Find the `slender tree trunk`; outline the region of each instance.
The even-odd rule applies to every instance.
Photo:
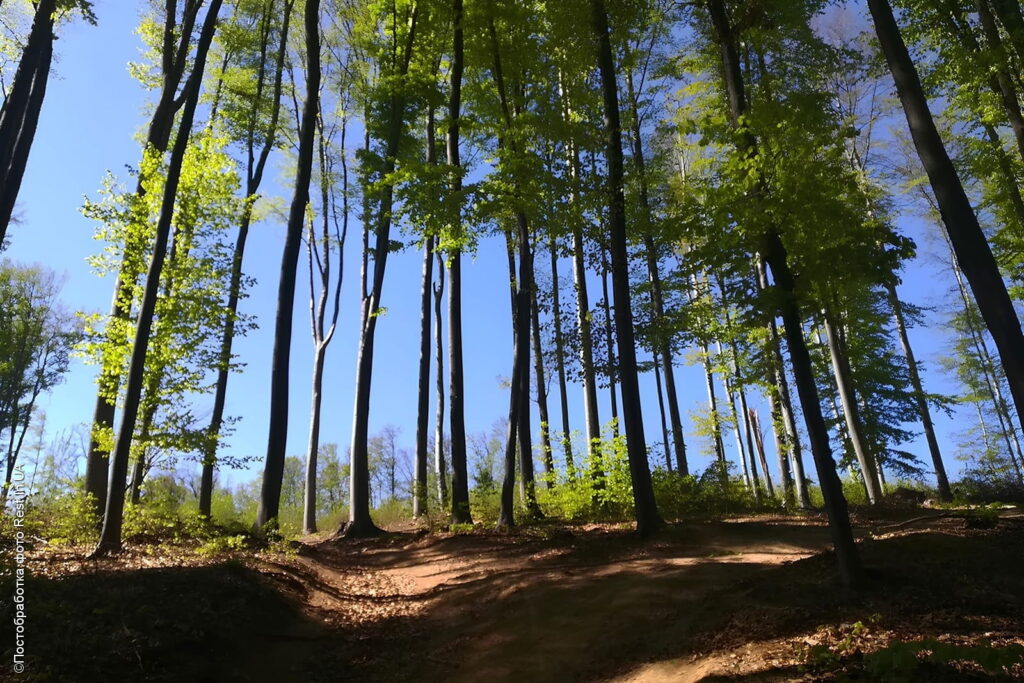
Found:
[[[854,392],[848,359],[843,352],[831,311],[825,310],[823,314],[823,321],[831,363],[848,434],[858,461],[867,491],[869,502],[873,505],[881,501],[882,493],[878,485],[878,477],[873,455],[868,448]]]
[[[305,478],[303,527],[305,534],[313,534],[317,532],[316,512],[317,463],[318,457],[321,414],[323,372],[326,353],[326,344],[320,343],[315,350],[312,380],[311,413]]]
[[[852,531],[846,502],[832,456],[826,426],[822,415],[810,356],[803,336],[802,319],[797,296],[797,288],[784,244],[775,228],[769,228],[763,237],[760,252],[774,277],[778,303],[790,352],[797,387],[810,440],[841,576],[847,587],[860,583],[862,570]],[[751,156],[757,153],[756,139],[741,124],[747,106],[742,74],[737,56],[736,38],[733,34],[723,0],[706,0],[720,48],[731,123],[742,135],[739,148]]]
[[[602,477],[598,463],[598,446],[601,436],[596,383],[593,361],[593,344],[591,318],[585,268],[582,229],[578,224],[573,231],[574,286],[576,295],[577,323],[579,336],[581,371],[584,394],[584,408],[588,445],[588,460],[591,468],[595,468],[595,476]]]
[[[282,254],[275,323],[275,333],[271,367],[270,414],[267,451],[256,524],[261,529],[269,524],[276,525],[278,514],[286,454],[289,396],[289,370],[295,288],[298,262],[309,195],[319,103],[320,71],[319,0],[306,0],[304,14],[307,58],[306,75],[306,97],[301,117],[296,177]]]
[[[671,444],[667,425],[665,404],[659,364],[657,361],[652,364],[655,378],[659,409],[660,423],[663,440],[663,448],[665,459],[666,471],[671,472],[673,471],[671,456],[670,452],[671,448]]]
[[[753,429],[750,418],[750,413],[747,402],[745,388],[740,384],[738,390],[740,402],[740,409],[743,419],[744,436],[746,441],[747,467],[749,470],[752,490],[756,501],[760,502],[762,494],[760,480],[757,467]]]
[[[558,258],[555,240],[553,238],[549,241],[552,281],[552,320],[554,328],[554,333],[556,360],[556,368],[558,379],[560,410],[562,429],[562,444],[567,474],[570,478],[574,476],[575,467],[571,443],[571,434],[569,417],[567,384],[566,380],[564,340],[562,330],[560,293],[559,288]]]
[[[604,327],[605,347],[607,362],[607,372],[610,409],[614,437],[619,436],[620,432],[616,378],[616,369],[618,365],[615,354],[615,345],[613,329],[614,323],[611,309],[608,282],[608,275],[610,268],[607,258],[607,252],[602,249],[602,270],[601,277],[603,297],[601,303],[604,316]]]
[[[601,76],[606,144],[607,177],[612,281],[615,297],[616,334],[618,342],[619,373],[623,400],[623,418],[637,523],[637,532],[642,535],[651,534],[664,524],[657,510],[648,462],[639,387],[629,278],[621,132],[615,67],[609,32],[607,12],[603,0],[590,0],[593,30],[597,43],[597,65]]]
[[[1017,409],[1018,417],[1024,416],[1024,339],[1019,320],[993,255],[964,189],[935,126],[917,73],[887,0],[869,0],[868,5],[873,17],[880,44],[894,78],[915,145],[932,186],[946,230],[958,261],[970,285],[984,320],[995,341]]]
[[[213,410],[208,430],[208,446],[203,458],[199,500],[199,511],[202,516],[210,518],[211,510],[216,456],[226,403],[226,396],[243,271],[243,262],[252,216],[253,209],[269,155],[275,145],[279,120],[285,56],[293,4],[293,0],[286,0],[280,39],[275,65],[271,114],[262,148],[257,155],[255,151],[256,129],[256,117],[254,108],[247,133],[248,164],[247,171],[246,196],[235,244],[225,316]],[[266,75],[262,63],[257,81],[256,101],[262,96]],[[268,46],[263,45],[264,53]]]
[[[734,428],[737,452],[741,467],[744,482],[748,489],[753,490],[753,485],[748,468],[745,449],[741,432],[741,424],[736,406],[736,400],[735,391],[728,373],[723,373],[722,376],[723,385],[727,396]],[[717,347],[718,355],[721,356],[723,352],[721,343],[717,341]],[[733,360],[732,368],[732,372],[736,373],[735,364]]]
[[[418,374],[418,401],[413,508],[413,516],[418,518],[427,512],[427,476],[429,416],[429,398],[431,339],[431,303],[434,241],[434,236],[430,235],[425,239],[421,291],[420,352]],[[431,165],[436,163],[434,132],[434,117],[432,108],[428,111],[427,123],[426,161]]]
[[[168,166],[154,248],[147,275],[144,293],[138,316],[129,369],[124,408],[111,463],[105,514],[99,542],[92,556],[96,557],[119,552],[122,545],[121,533],[123,521],[124,497],[124,485],[143,385],[145,363],[163,265],[165,259],[182,165],[189,141],[206,59],[216,26],[221,0],[211,0],[194,59],[193,70],[186,87],[187,92],[177,135]]]
[[[655,241],[651,234],[652,222],[646,174],[646,164],[640,126],[640,117],[632,70],[626,69],[627,92],[630,111],[633,158],[637,168],[639,201],[645,226],[644,237],[645,258],[651,290],[651,302],[655,326],[664,318],[664,303],[661,280],[658,265],[658,254]],[[656,364],[660,361],[664,377],[673,439],[673,447],[679,471],[684,475],[688,474],[688,464],[674,376],[674,361],[670,343],[664,330],[657,330],[660,339],[655,350]]]
[[[909,338],[900,301],[897,292],[895,284],[892,279],[886,279],[885,285],[897,332],[908,367],[909,376],[911,383],[936,476],[940,501],[946,502],[953,499],[930,413],[926,395],[924,391],[916,359]]]
[[[56,0],[40,0],[37,4],[30,33],[9,93],[0,110],[0,244],[3,244],[14,208],[34,138],[45,94],[51,65],[57,4]]]
[[[436,474],[440,509],[447,509],[448,498],[447,477],[447,469],[444,453],[444,415],[445,409],[443,347],[442,314],[442,301],[444,292],[445,276],[445,268],[442,255],[438,253],[437,264],[437,282],[434,286],[435,350],[436,363],[437,367],[436,376],[436,411],[434,464]]]
[[[751,408],[749,411],[750,422],[759,461],[761,466],[768,495],[773,498],[775,497],[775,492],[768,466],[765,449],[763,441],[763,433],[758,416],[755,410]]]
[[[450,387],[449,391],[450,413],[450,456],[452,468],[451,518],[453,524],[472,523],[469,504],[465,422],[461,293],[461,253],[457,247],[449,254],[449,284],[448,304]],[[462,236],[461,211],[462,185],[460,163],[460,125],[461,91],[464,63],[463,0],[453,0],[453,46],[451,63],[447,144],[447,161],[452,170],[451,195],[457,203],[451,213],[453,222],[452,231],[457,238]]]
[[[536,292],[536,283],[533,272],[530,279],[532,286],[530,292],[531,334],[533,349],[533,357],[537,386],[537,400],[540,422],[540,434],[542,454],[546,485],[550,488],[555,484],[555,472],[550,435],[550,419],[548,407],[548,397],[543,358],[543,352]]]
[[[176,24],[176,0],[169,0],[163,34],[162,55],[162,85],[161,94],[150,120],[144,152],[150,150],[161,155],[167,151],[175,115],[185,99],[176,99],[178,87],[183,77],[192,37],[192,32],[200,3],[195,3],[191,11],[185,11],[180,29]],[[99,378],[100,387],[95,400],[90,442],[85,475],[85,491],[92,499],[98,520],[105,514],[110,462],[109,453],[103,449],[98,438],[99,430],[113,430],[116,402],[122,376],[119,370]],[[130,321],[135,280],[126,269],[126,264],[123,260],[115,285],[110,317],[120,321]],[[139,177],[134,194],[141,198],[145,193],[145,179]]]
[[[375,536],[381,532],[370,516],[368,428],[376,327],[379,317],[386,265],[391,246],[390,238],[394,197],[394,185],[389,182],[383,187],[379,201],[373,253],[374,273],[368,296],[364,298],[361,311],[360,337],[357,358],[350,469],[350,518],[342,533],[349,537]],[[405,99],[397,93],[391,96],[385,140],[385,158],[383,166],[383,178],[391,177],[395,171],[404,128],[403,117]],[[419,5],[414,5],[404,51],[394,56],[402,61],[397,76],[408,75],[416,33]]]

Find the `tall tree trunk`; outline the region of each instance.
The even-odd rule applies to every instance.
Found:
[[[163,264],[166,254],[184,157],[188,146],[208,52],[215,31],[221,0],[211,0],[194,59],[193,70],[186,87],[187,92],[176,139],[169,162],[152,258],[149,265],[143,297],[138,316],[128,375],[124,408],[112,456],[104,520],[98,545],[91,556],[96,557],[119,552],[122,545],[121,532],[123,523],[124,485],[143,385],[145,364]]]
[[[773,498],[775,497],[775,492],[768,466],[765,449],[763,441],[763,433],[757,413],[753,408],[749,408],[749,414],[750,422],[759,461],[761,466],[768,495]]]
[[[722,373],[722,381],[728,400],[731,416],[734,426],[734,431],[738,458],[740,462],[744,482],[748,489],[753,490],[753,485],[748,468],[745,449],[741,429],[741,424],[736,406],[736,399],[734,387],[729,377],[729,373]],[[723,352],[721,342],[717,342],[717,351],[720,358]],[[731,372],[736,373],[735,361],[732,362]]]
[[[840,573],[845,584],[850,586],[860,582],[862,570],[852,531],[846,502],[832,456],[826,426],[822,415],[810,356],[803,336],[802,319],[797,296],[797,288],[784,244],[775,228],[769,228],[763,237],[760,251],[774,277],[778,303],[790,352],[792,364],[824,501]],[[752,156],[757,154],[757,140],[740,124],[747,108],[742,74],[737,56],[737,45],[723,0],[706,0],[720,48],[731,123],[743,135],[738,144],[741,150]]]
[[[444,453],[444,415],[445,409],[443,347],[442,314],[442,301],[444,292],[445,276],[445,268],[442,255],[438,253],[437,262],[437,281],[434,287],[435,349],[435,355],[437,368],[436,375],[436,409],[434,465],[437,479],[438,498],[441,509],[446,509],[448,501],[447,470]]]
[[[269,156],[276,143],[282,90],[284,67],[293,4],[294,0],[285,0],[281,34],[273,74],[273,96],[270,119],[261,149],[256,153],[256,134],[257,118],[255,105],[252,112],[246,138],[248,164],[247,165],[246,200],[243,209],[233,255],[227,304],[225,315],[213,409],[208,430],[208,444],[203,458],[199,500],[200,515],[210,518],[216,457],[224,414],[238,307],[240,297],[244,255],[252,217],[253,208]],[[261,98],[267,77],[265,66],[261,63],[257,77],[256,102]],[[264,55],[269,47],[269,17],[262,48]],[[273,11],[274,3],[270,4],[267,12]]]
[[[632,151],[638,179],[638,193],[642,218],[645,224],[644,237],[645,258],[651,290],[651,302],[655,327],[664,317],[664,303],[661,280],[659,271],[657,246],[652,235],[652,212],[650,206],[646,174],[646,164],[641,133],[638,98],[631,69],[626,69],[627,94],[630,110]],[[674,361],[670,343],[664,330],[657,330],[659,340],[655,350],[655,364],[661,362],[672,432],[674,452],[679,472],[684,475],[689,473],[674,374]]]
[[[660,423],[663,440],[663,448],[665,459],[666,471],[671,472],[673,471],[671,455],[671,443],[668,431],[666,416],[665,403],[659,363],[656,361],[652,364],[655,378],[656,390],[658,399]]]
[[[360,332],[357,358],[350,469],[350,517],[342,533],[350,538],[378,535],[380,531],[370,516],[369,462],[368,441],[369,415],[376,326],[379,318],[386,265],[391,246],[390,238],[394,197],[394,184],[387,181],[382,190],[377,209],[378,213],[373,252],[374,269],[372,283],[368,295],[362,301]],[[406,100],[400,93],[393,93],[390,98],[387,130],[385,134],[385,152],[382,172],[384,178],[390,178],[395,171],[404,128],[403,115]],[[412,9],[409,28],[403,53],[394,55],[400,63],[397,75],[403,77],[408,74],[416,35],[419,5],[415,4]]]
[[[611,309],[608,282],[608,275],[610,268],[607,257],[607,251],[602,248],[602,270],[601,277],[603,298],[601,302],[604,316],[604,331],[606,351],[609,400],[613,431],[614,436],[619,436],[620,430],[616,381],[616,370],[618,366],[615,355],[615,345],[613,329],[614,322]]]
[[[421,306],[420,351],[418,373],[418,398],[413,507],[413,516],[418,518],[427,512],[427,478],[429,415],[431,332],[431,305],[434,240],[434,235],[428,235],[424,243],[424,249],[421,294]],[[434,115],[433,108],[429,108],[427,116],[426,137],[426,160],[428,165],[436,164],[436,152],[434,130]]]
[[[303,533],[308,534],[313,534],[317,532],[316,514],[316,475],[321,416],[323,369],[326,355],[326,344],[318,344],[315,350],[312,379],[311,411],[309,435],[307,450],[306,475],[304,493]]]
[[[623,418],[637,523],[637,532],[642,535],[651,534],[663,525],[654,497],[647,454],[639,387],[629,277],[621,131],[616,74],[610,39],[607,14],[603,0],[590,0],[593,30],[597,43],[597,65],[600,72],[604,105],[604,125],[606,137],[607,186],[608,196],[612,283],[615,297],[616,334],[618,343],[619,375],[623,399]]]
[[[451,519],[453,524],[473,523],[469,505],[467,458],[465,428],[465,398],[464,393],[461,276],[461,253],[457,247],[449,255],[448,307],[450,387],[449,392],[450,412],[450,455],[452,470]],[[452,232],[457,240],[462,234],[461,211],[462,184],[460,162],[460,136],[461,90],[464,65],[463,0],[453,0],[453,46],[451,63],[447,144],[447,161],[452,170],[451,183],[451,195],[457,203],[451,213],[453,223]]]
[[[200,4],[195,3],[186,7],[180,29],[176,21],[177,0],[168,0],[163,32],[161,73],[162,77],[161,93],[149,123],[144,152],[151,150],[162,155],[167,151],[175,115],[187,98],[176,98],[178,88],[183,78],[190,50],[193,30]],[[98,438],[99,430],[112,430],[114,422],[116,403],[121,381],[120,370],[99,378],[100,387],[95,400],[90,442],[85,475],[85,490],[93,502],[99,520],[105,514],[110,461],[108,452],[104,450]],[[133,294],[135,282],[125,269],[126,264],[123,260],[115,285],[110,318],[126,322],[130,321]],[[134,194],[141,198],[145,193],[145,179],[139,177]]]
[[[754,430],[750,418],[750,412],[747,401],[745,389],[743,385],[739,384],[738,389],[740,404],[740,410],[742,414],[745,440],[746,442],[747,466],[749,470],[752,490],[756,501],[760,502],[762,494],[756,459],[754,436]]]
[[[937,480],[940,501],[947,502],[952,499],[952,495],[927,401],[927,396],[924,391],[916,359],[909,338],[900,301],[897,292],[894,278],[887,278],[884,283],[900,343],[907,362],[910,379]]]
[[[0,244],[3,244],[25,170],[45,95],[51,65],[57,4],[56,0],[40,0],[37,4],[29,36],[9,93],[0,110]]]
[[[947,233],[959,263],[970,285],[984,320],[996,344],[1017,410],[1018,418],[1024,418],[1024,339],[1019,320],[993,255],[964,189],[935,126],[917,73],[887,0],[869,0],[868,5],[873,17],[879,41],[894,78],[914,142],[933,189]]]
[[[581,372],[584,396],[584,412],[588,447],[588,459],[589,467],[594,469],[595,476],[602,477],[598,461],[598,447],[601,435],[596,382],[593,361],[593,343],[591,315],[586,277],[582,228],[577,224],[573,231],[574,286],[576,295],[577,323],[580,351]]]
[[[996,64],[994,69],[996,90],[1001,100],[1020,155],[1024,159],[1024,121],[1017,93],[1009,73],[1002,65]],[[994,16],[987,0],[974,0],[989,52],[999,54],[1003,49],[1002,38]]]
[[[569,416],[567,387],[565,367],[565,353],[562,329],[557,248],[553,237],[549,242],[552,280],[552,320],[554,328],[554,333],[556,360],[556,368],[558,380],[561,422],[562,426],[562,444],[567,475],[573,478],[575,467],[571,443],[571,434]]]
[[[309,195],[319,103],[320,71],[319,0],[305,0],[304,23],[307,56],[306,75],[306,96],[301,117],[298,156],[295,185],[289,213],[280,271],[271,372],[270,411],[267,452],[256,522],[258,529],[277,522],[286,454],[289,396],[289,370],[295,288],[298,262]]]
[[[869,502],[873,505],[881,502],[882,494],[878,484],[878,477],[874,456],[869,450],[853,387],[849,361],[840,344],[839,336],[834,320],[834,314],[829,310],[824,310],[823,321],[831,363],[848,435],[857,458],[868,496]]]
[[[548,396],[543,357],[543,352],[536,292],[536,279],[531,271],[531,280],[532,286],[530,290],[531,335],[533,348],[533,357],[537,386],[537,400],[540,422],[540,433],[542,456],[546,484],[549,488],[554,485],[555,473],[550,435],[550,419],[548,407]]]

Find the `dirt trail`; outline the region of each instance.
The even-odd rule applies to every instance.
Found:
[[[328,541],[304,548],[295,562],[270,568],[282,582],[298,577],[308,590],[308,604],[329,621],[345,624],[390,625],[373,631],[380,653],[370,652],[359,677],[380,680],[500,681],[505,680],[554,681],[591,680],[621,673],[629,680],[687,680],[678,666],[665,674],[657,667],[642,669],[649,658],[684,647],[687,634],[715,614],[715,595],[735,588],[759,572],[821,552],[828,543],[827,529],[818,522],[787,519],[692,524],[668,530],[653,542],[640,542],[627,531],[595,528],[555,532],[549,537],[490,535],[408,538],[369,542]]]

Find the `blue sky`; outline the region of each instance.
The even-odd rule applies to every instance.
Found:
[[[73,310],[107,311],[114,282],[93,275],[84,259],[102,246],[92,239],[94,225],[80,214],[84,194],[94,197],[107,170],[125,180],[125,166],[139,163],[139,146],[133,136],[145,125],[147,93],[128,75],[127,62],[139,58],[138,4],[115,0],[96,0],[97,27],[79,22],[64,27],[56,46],[57,58],[17,210],[23,222],[10,228],[11,247],[4,256],[22,262],[39,262],[68,276],[62,298]],[[475,257],[464,259],[464,314],[467,430],[486,431],[507,409],[507,395],[499,380],[510,373],[511,354],[509,301],[504,241],[483,240]],[[243,305],[246,312],[255,315],[260,327],[234,346],[246,368],[230,380],[226,414],[242,418],[225,447],[238,457],[265,455],[273,320],[284,227],[279,219],[272,218],[253,227],[244,268],[258,282]],[[421,252],[412,248],[389,257],[383,304],[389,310],[378,325],[371,411],[371,433],[387,423],[401,428],[401,446],[412,447],[415,430]],[[345,451],[351,427],[358,312],[358,238],[350,242],[339,330],[327,356],[321,442],[337,442]],[[288,453],[302,455],[307,440],[312,349],[308,319],[308,279],[303,255],[295,306]],[[906,269],[900,297],[917,305],[934,306],[945,297],[950,276],[936,257],[946,249],[934,227],[910,219],[900,222],[904,231],[918,242],[920,255]],[[91,419],[95,370],[76,361],[66,381],[41,402],[48,415],[48,434]],[[701,469],[709,459],[698,455],[688,413],[707,408],[704,381],[699,366],[679,366],[677,374],[692,469]],[[955,389],[934,362],[946,343],[929,314],[929,326],[911,330],[911,340],[925,367],[925,382],[930,391],[951,392]],[[661,440],[653,377],[645,376],[642,385],[648,443]],[[948,436],[958,429],[951,418],[936,413],[935,421],[950,472],[960,471]],[[570,387],[572,428],[582,429],[581,388]],[[264,193],[291,196],[275,180],[283,171],[279,158]],[[258,461],[245,471],[226,474],[226,480],[238,482],[263,469]],[[923,438],[909,447],[925,462],[929,461]],[[601,393],[601,419],[609,418],[607,391]],[[559,424],[556,400],[551,401],[552,423]],[[731,455],[735,440],[727,434],[726,449]],[[562,262],[562,277],[569,276],[569,263]],[[538,259],[538,268],[546,268],[547,259]],[[766,409],[757,401],[764,422]]]

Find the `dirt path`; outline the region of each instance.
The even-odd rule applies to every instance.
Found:
[[[345,624],[390,622],[393,628],[374,631],[384,638],[379,658],[371,654],[364,672],[380,680],[403,680],[490,681],[513,680],[546,681],[588,680],[642,667],[648,658],[677,644],[714,612],[714,596],[770,568],[819,553],[828,543],[828,532],[818,521],[763,520],[691,524],[671,529],[653,542],[641,543],[627,531],[594,528],[555,532],[551,537],[480,535],[418,538],[368,543],[328,541],[304,549],[292,564],[270,568],[283,582],[296,575],[309,588],[309,604],[332,621]],[[661,680],[656,668],[633,674],[630,680]]]

